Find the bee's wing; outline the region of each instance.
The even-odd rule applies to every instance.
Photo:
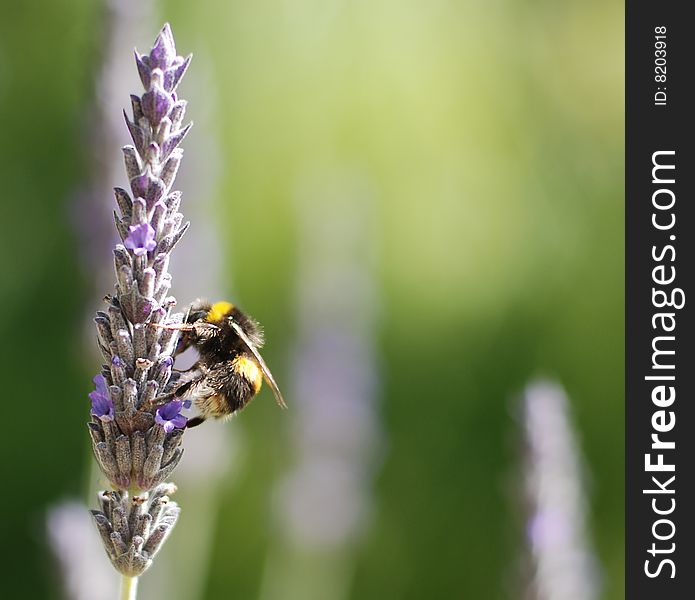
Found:
[[[272,374],[257,349],[242,329],[234,320],[230,318],[229,321],[235,331],[248,349],[253,355],[260,367],[265,380],[272,391],[278,405],[282,408],[288,408],[281,393],[274,379]]]

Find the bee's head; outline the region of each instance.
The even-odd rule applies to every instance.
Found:
[[[188,323],[205,322],[213,324],[219,324],[225,317],[229,316],[234,309],[234,305],[228,302],[224,301],[213,303],[206,300],[199,299],[192,303],[189,309],[186,321]]]
[[[195,326],[189,330],[181,332],[175,352],[175,356],[181,353],[191,346],[196,345],[205,340],[217,336],[219,331],[218,326],[226,314],[233,310],[233,305],[227,302],[218,302],[213,304],[204,299],[198,299],[190,305],[184,323]]]
[[[197,310],[189,312],[186,318],[186,323],[191,324],[201,321],[204,321],[207,315],[207,310]]]
[[[214,303],[204,300],[196,300],[189,308],[186,323],[196,326],[188,332],[182,333],[180,346],[183,348],[217,336],[229,336],[237,338],[228,321],[232,320],[238,324],[256,347],[260,348],[263,344],[263,335],[261,327],[255,320],[239,310],[234,304],[226,301],[219,301]]]
[[[209,306],[209,308],[204,318],[207,323],[218,324],[222,322],[226,317],[230,316],[235,307],[233,304],[225,301],[219,301]]]

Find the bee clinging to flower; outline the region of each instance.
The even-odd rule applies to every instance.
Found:
[[[190,399],[199,412],[199,416],[189,419],[187,426],[192,428],[208,418],[221,418],[230,416],[245,407],[260,391],[264,379],[268,384],[279,406],[286,408],[285,402],[272,374],[258,351],[265,342],[260,324],[229,302],[212,303],[198,299],[190,306],[185,323],[173,325],[151,325],[181,331],[181,336],[175,354],[180,354],[191,346],[197,350],[199,357],[173,393],[177,397]]]

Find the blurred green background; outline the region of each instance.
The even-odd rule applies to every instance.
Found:
[[[279,381],[289,381],[296,346],[299,251],[303,235],[296,218],[296,191],[309,173],[355,168],[368,185],[370,271],[378,297],[374,355],[379,373],[375,401],[382,451],[373,458],[370,517],[362,533],[331,559],[348,566],[340,594],[352,599],[516,598],[523,529],[515,481],[521,460],[512,400],[532,377],[545,373],[567,388],[587,466],[590,529],[602,571],[602,598],[624,597],[623,414],[623,4],[616,2],[433,1],[204,0],[194,3],[177,1],[159,3],[143,38],[131,39],[120,52],[147,51],[163,21],[171,22],[179,53],[196,55],[179,95],[190,99],[187,118],[201,122],[184,143],[184,205],[197,202],[196,176],[186,165],[211,160],[218,165],[206,210],[219,239],[220,280],[214,293],[239,294],[248,310],[264,324],[270,341],[266,355]],[[85,426],[92,377],[99,367],[85,324],[104,293],[81,266],[90,251],[76,234],[70,208],[100,146],[85,143],[106,22],[104,6],[94,0],[5,4],[0,21],[0,173],[2,184],[2,277],[0,281],[4,422],[0,440],[4,475],[2,537],[5,546],[3,598],[61,598],[60,578],[45,542],[46,508],[69,497],[92,503],[97,484],[90,481],[91,458]],[[285,561],[300,572],[312,557],[298,556],[279,543],[272,506],[279,480],[292,461],[292,421],[267,398],[224,427],[224,434],[238,438],[233,477],[215,485],[211,544],[198,577],[201,598],[259,599],[271,561]],[[195,519],[196,507],[181,489],[182,520]],[[126,108],[135,68],[114,102]],[[190,156],[213,136],[215,156]],[[120,163],[118,179],[106,185],[125,185]],[[100,204],[108,220],[110,198]]]

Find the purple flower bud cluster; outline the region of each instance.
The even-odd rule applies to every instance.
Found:
[[[148,568],[175,524],[180,510],[176,503],[170,501],[169,496],[177,490],[173,484],[160,484],[146,497],[131,497],[127,491],[104,491],[99,494],[100,510],[91,511],[96,523],[104,545],[113,564],[121,573],[130,577],[137,577]]]
[[[132,117],[124,117],[133,143],[122,148],[130,190],[115,188],[115,198],[119,211],[114,213],[116,228],[121,240],[114,249],[116,283],[115,295],[107,297],[107,309],[98,312],[95,318],[99,347],[105,361],[100,374],[94,378],[95,390],[90,393],[92,419],[88,426],[97,463],[115,491],[101,493],[102,504],[110,508],[92,512],[112,563],[122,573],[130,577],[137,576],[151,565],[151,559],[176,521],[179,509],[167,499],[168,517],[153,529],[154,517],[149,518],[153,495],[164,486],[172,492],[175,487],[163,483],[179,462],[183,451],[181,443],[187,418],[180,413],[187,404],[177,399],[167,402],[175,385],[172,356],[178,340],[178,331],[155,326],[182,321],[183,314],[172,312],[177,301],[169,294],[171,279],[168,269],[171,252],[188,227],[179,211],[181,193],[171,189],[183,155],[179,145],[191,126],[183,124],[186,102],[177,97],[176,88],[191,59],[177,56],[170,27],[165,24],[148,55],[135,54],[136,65],[145,90],[141,97],[131,95]],[[149,506],[143,513],[138,507]]]

